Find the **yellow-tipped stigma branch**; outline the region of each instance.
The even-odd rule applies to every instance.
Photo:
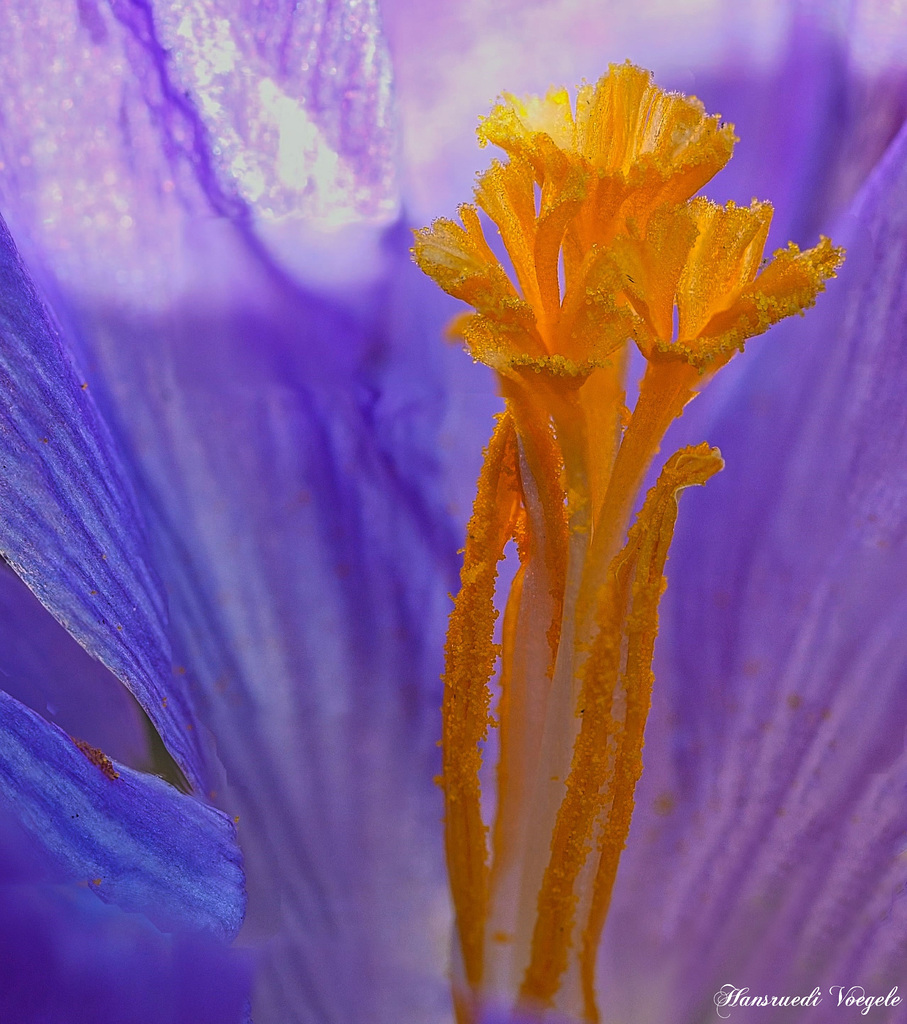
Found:
[[[721,206],[694,195],[731,159],[734,128],[707,114],[699,100],[658,89],[649,73],[626,63],[578,90],[574,105],[564,89],[522,101],[506,95],[479,124],[480,145],[494,144],[507,154],[478,177],[474,205],[461,205],[458,222],[442,218],[415,233],[414,260],[427,275],[474,310],[451,326],[472,356],[496,370],[505,405],[485,454],[447,640],[442,733],[442,774],[447,862],[455,917],[454,998],[459,1024],[470,1024],[482,1003],[559,1011],[591,1023],[600,1020],[595,988],[596,955],[633,809],[653,678],[651,667],[666,563],[681,489],[707,480],[723,466],[719,452],[702,443],[671,455],[630,526],[641,488],[667,428],[702,387],[747,341],[783,318],[811,307],[844,258],[827,238],[802,253],[794,244],[762,260],[773,208],[765,202]],[[483,820],[480,769],[489,726],[500,729],[492,828]],[[499,646],[494,640],[498,565],[513,538],[521,561],[506,601]],[[624,407],[631,343],[646,359],[633,412]],[[488,222],[495,224],[512,268],[509,274],[485,236]],[[499,661],[497,722],[491,718],[493,678]]]

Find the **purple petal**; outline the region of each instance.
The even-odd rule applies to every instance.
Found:
[[[528,1011],[517,1011],[507,1008],[483,1007],[479,1013],[478,1024],[574,1024],[574,1021],[552,1012],[533,1013]]]
[[[769,247],[783,247],[791,238],[803,247],[814,245],[816,235],[845,210],[907,117],[907,73],[902,62],[866,66],[853,33],[844,33],[819,11],[796,10],[783,46],[765,67],[725,58],[714,68],[696,72],[684,85],[684,91],[694,91],[710,111],[718,112],[734,124],[739,140],[730,164],[704,190],[713,201],[747,203],[752,196],[769,200],[775,209]]]
[[[241,187],[232,192],[207,134],[204,86],[178,63],[181,41],[172,36],[174,59],[162,52],[166,17],[151,26],[141,5],[121,6],[91,43],[58,11],[48,43],[62,48],[66,74],[47,73],[48,57],[16,50],[21,80],[45,75],[45,88],[25,104],[6,103],[10,157],[4,190],[15,220],[85,348],[92,383],[134,469],[158,567],[167,587],[180,684],[195,695],[228,777],[216,796],[239,820],[251,883],[250,935],[271,934],[257,996],[261,1018],[384,1021],[445,1019],[450,998],[441,966],[446,955],[449,913],[440,843],[435,736],[446,591],[454,584],[456,543],[432,490],[438,471],[433,450],[439,416],[438,347],[426,350],[422,323],[399,340],[384,325],[403,301],[385,279],[342,306],[301,292],[275,267],[250,229]],[[333,5],[326,16],[320,68],[308,81],[332,91],[330,64],[339,68],[338,90],[364,71],[360,30],[331,34],[356,14],[362,32],[372,33],[369,5]],[[349,141],[380,158],[381,119]],[[315,31],[316,9],[301,8],[293,23]],[[354,87],[348,99],[368,111],[368,90]],[[281,56],[272,38],[263,38],[262,54]],[[239,127],[245,115],[238,101],[227,113]],[[257,46],[254,30],[241,40],[244,54]],[[292,46],[285,67],[287,83],[296,73]],[[398,263],[407,263],[401,234],[395,236]]]
[[[170,752],[192,781],[201,779],[202,770],[186,694],[170,684],[170,653],[166,630],[166,605],[160,584],[150,565],[147,544],[132,491],[87,385],[79,378],[28,277],[5,226],[0,221],[0,378],[5,398],[0,414],[0,458],[3,468],[0,486],[0,545],[5,557],[48,609],[89,652],[107,665],[129,688],[155,724]]]
[[[38,839],[65,878],[91,886],[100,898],[127,910],[144,913],[161,928],[203,930],[225,939],[233,938],[242,922],[245,901],[244,880],[233,824],[222,814],[154,777],[143,775],[107,759],[98,751],[78,748],[73,739],[0,691],[0,794],[28,831]]]
[[[217,140],[217,162],[243,197],[277,216],[290,213],[317,220],[325,201],[336,218],[338,191],[345,191],[352,214],[373,213],[389,202],[393,210],[393,140],[390,94],[390,68],[373,0],[360,3],[338,2],[319,7],[262,5],[243,0],[223,0],[209,8],[146,3],[148,21],[153,11],[169,66],[167,71],[192,96],[208,134]]]
[[[907,133],[904,129],[861,194],[845,230],[834,235],[849,247],[846,266],[805,322],[790,323],[764,339],[707,435],[724,453],[728,466],[705,494],[688,497],[671,560],[660,684],[663,699],[649,734],[640,813],[622,871],[619,909],[608,926],[630,954],[613,949],[610,971],[619,971],[629,1013],[671,998],[689,1016],[707,1012],[713,994],[726,982],[779,991],[836,983],[883,987],[902,982],[907,867],[902,856],[907,829],[905,729],[906,598],[907,418],[903,397],[907,319]]]
[[[251,977],[246,959],[209,936],[189,933],[163,934],[144,917],[101,902],[87,887],[68,883],[36,841],[2,814],[0,818],[0,1019],[26,1024],[76,1024],[81,1021],[115,1021],[133,1024],[240,1024]]]
[[[151,501],[153,533],[168,590],[176,651],[228,775],[218,799],[240,816],[239,831],[250,879],[250,930],[272,933],[261,968],[255,1013],[265,1020],[444,1020],[450,1001],[442,971],[448,936],[448,908],[438,825],[441,807],[434,785],[440,660],[447,591],[453,584],[454,543],[441,514],[423,494],[436,469],[426,452],[436,416],[419,393],[431,394],[430,362],[415,350],[397,358],[384,335],[371,326],[382,314],[376,301],[362,319],[315,297],[268,288],[251,264],[245,278],[258,286],[234,291],[232,307],[175,310],[162,324],[96,323],[96,363],[112,386],[126,440]],[[330,344],[373,353],[373,362],[340,374],[323,355]]]

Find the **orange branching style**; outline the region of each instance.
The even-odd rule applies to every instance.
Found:
[[[768,202],[720,206],[695,195],[730,159],[735,139],[732,127],[707,114],[697,99],[659,90],[647,72],[625,63],[570,98],[564,89],[524,100],[506,95],[479,124],[479,141],[505,151],[477,180],[474,203],[460,206],[459,222],[442,218],[415,233],[414,261],[446,291],[473,307],[451,326],[473,357],[495,369],[506,406],[486,453],[447,642],[442,736],[446,847],[455,920],[454,997],[460,1024],[474,1020],[482,1003],[554,1010],[596,1022],[595,958],[622,849],[628,836],[652,685],[652,660],[666,563],[681,488],[703,483],[722,466],[719,452],[702,444],[673,454],[630,526],[638,495],[667,428],[702,387],[752,337],[811,306],[844,257],[826,238],[805,252],[792,245],[763,260],[772,211]],[[480,773],[499,655],[497,726],[500,730],[493,829],[483,821]],[[506,603],[499,648],[494,642],[497,565],[513,537],[521,563]],[[646,360],[633,412],[625,408],[629,347],[635,344]],[[489,223],[501,237],[489,243]]]

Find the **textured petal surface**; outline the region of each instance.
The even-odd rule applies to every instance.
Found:
[[[8,561],[50,611],[86,649],[106,664],[128,687],[148,713],[177,762],[194,782],[202,776],[201,759],[194,740],[191,711],[179,687],[168,691],[171,667],[164,594],[150,564],[145,536],[129,483],[85,381],[80,379],[30,281],[5,226],[0,222],[0,382],[4,398],[0,412],[0,458],[3,468],[0,486],[0,548]]]
[[[250,974],[248,961],[210,937],[192,933],[163,934],[143,916],[103,903],[87,887],[71,883],[29,834],[7,819],[5,804],[0,821],[0,1018],[22,1024],[76,1024],[83,1021],[120,1021],[132,1024],[238,1024],[243,1018],[243,1006],[249,992]]]
[[[91,886],[101,898],[126,910],[144,913],[162,928],[203,930],[225,939],[233,938],[241,925],[245,902],[244,879],[233,824],[222,813],[180,793],[162,781],[111,762],[97,751],[80,749],[66,734],[5,694],[0,694],[0,791],[7,807],[14,806],[23,826],[41,842],[64,878]]]
[[[288,8],[242,0],[196,0],[188,3],[167,2],[138,4],[149,32],[153,22],[160,39],[159,65],[176,86],[181,86],[193,102],[205,132],[217,141],[215,167],[240,197],[271,219],[291,214],[310,221],[327,218],[334,224],[345,218],[393,213],[395,206],[392,116],[390,98],[390,67],[373,0],[324,0]],[[137,36],[140,23],[126,16],[126,5],[114,5],[115,16]]]
[[[615,1014],[663,1016],[668,1001],[681,1019],[699,1019],[712,1011],[712,996],[725,982],[781,993],[817,985],[856,984],[873,991],[901,982],[907,923],[904,906],[907,760],[905,753],[907,642],[900,626],[907,608],[904,590],[907,426],[902,395],[905,359],[907,236],[907,132],[902,132],[862,193],[840,236],[849,252],[841,277],[806,323],[784,326],[768,338],[707,434],[728,460],[708,502],[692,497],[671,558],[661,677],[663,699],[648,737],[649,767],[623,877],[621,909],[611,921],[610,974]],[[827,1004],[809,1020],[832,1019]],[[904,1020],[904,1006],[887,1019]]]
[[[374,0],[324,0],[303,4],[260,4],[245,0],[196,0],[184,3],[81,2],[48,4],[37,27],[29,3],[5,4],[2,19],[7,58],[0,73],[0,107],[4,129],[0,147],[6,205],[15,211],[14,234],[26,233],[40,250],[54,252],[53,272],[87,291],[144,306],[166,303],[174,288],[213,269],[209,261],[202,268],[184,231],[186,212],[261,220],[276,250],[294,259],[302,226],[393,218],[397,203],[392,161],[395,145],[390,109],[390,70]]]
[[[480,1012],[478,1024],[574,1024],[570,1019],[551,1013],[540,1016],[525,1011],[517,1013],[511,1010],[492,1008],[483,1008]]]

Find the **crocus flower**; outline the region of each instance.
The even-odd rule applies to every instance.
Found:
[[[460,115],[475,119],[501,90],[542,92],[552,80],[596,79],[609,61],[632,57],[672,85],[663,55],[608,27],[597,5],[515,4],[497,30],[482,10],[451,5],[432,18],[360,1],[336,6],[51,4],[35,27],[32,5],[6,4],[2,102],[2,210],[25,264],[4,234],[1,551],[61,627],[24,599],[11,573],[4,648],[17,653],[3,705],[0,781],[15,866],[36,847],[49,863],[19,876],[30,908],[51,887],[45,934],[58,934],[69,965],[97,905],[176,939],[152,942],[174,992],[195,991],[225,1021],[242,997],[244,971],[219,944],[234,935],[243,907],[240,849],[249,897],[243,941],[256,947],[256,1021],[449,1021],[449,914],[437,788],[441,651],[467,497],[496,402],[492,383],[437,340],[452,313],[419,282],[402,225],[451,211],[477,165]],[[707,1020],[725,983],[780,995],[814,980],[831,1015],[828,986],[895,984],[901,942],[903,731],[899,589],[904,424],[898,399],[904,258],[902,88],[876,47],[891,36],[858,6],[860,38],[881,63],[858,77],[859,57],[805,9],[788,64],[677,83],[737,124],[742,139],[727,198],[776,200],[779,238],[809,244],[840,215],[849,262],[812,320],[779,329],[703,408],[684,417],[677,440],[719,444],[728,468],[687,503],[672,556],[640,796],[604,939],[598,988],[605,1015],[622,1020]],[[158,768],[122,682],[137,699],[181,772],[188,794],[131,768]],[[96,990],[113,991],[112,953],[94,959]],[[67,646],[70,634],[111,672],[94,675]],[[404,130],[402,176],[396,179],[395,102]],[[649,38],[682,45],[666,23],[648,24]],[[120,919],[93,932],[125,947]],[[720,47],[673,64],[705,67]],[[224,1000],[202,986],[212,963]],[[137,990],[150,1019],[154,992]]]

